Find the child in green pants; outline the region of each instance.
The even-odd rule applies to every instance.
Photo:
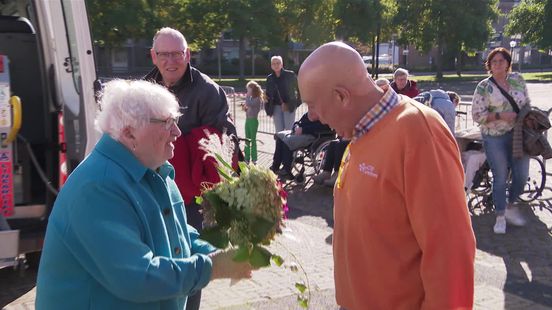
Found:
[[[257,163],[257,145],[256,136],[259,124],[258,115],[262,104],[266,101],[264,92],[258,83],[254,81],[249,81],[246,86],[247,92],[245,103],[243,107],[246,112],[245,135],[248,140],[245,149],[245,161],[249,163],[250,162]]]

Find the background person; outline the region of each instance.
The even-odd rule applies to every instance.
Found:
[[[313,177],[314,182],[317,184],[322,184],[329,187],[333,187],[337,179],[338,174],[340,166],[344,152],[350,141],[339,138],[339,139],[331,141],[327,148],[321,172]]]
[[[451,131],[454,136],[455,132],[456,113],[455,104],[450,100],[450,96],[444,91],[440,89],[435,89],[437,90],[432,90],[423,92],[414,97],[415,100],[428,106],[436,110],[443,119]]]
[[[390,83],[388,79],[386,78],[377,78],[379,79],[375,80],[375,84],[383,90],[384,92],[388,90],[390,85]]]
[[[334,189],[334,227],[333,240],[334,272],[337,303],[346,309],[470,309],[473,305],[475,240],[465,200],[463,185],[464,173],[455,139],[435,111],[405,96],[399,96],[391,89],[384,93],[374,82],[366,71],[360,54],[342,42],[333,42],[322,45],[307,57],[299,72],[299,85],[303,100],[308,106],[311,117],[329,125],[342,137],[351,141],[343,158],[342,168]]]
[[[206,182],[217,183],[220,179],[214,166],[216,161],[203,160],[204,152],[199,149],[198,141],[202,138],[206,137],[205,130],[222,134],[236,135],[236,129],[230,120],[229,111],[226,95],[221,87],[190,64],[190,50],[186,40],[180,31],[167,27],[163,27],[155,34],[150,52],[154,67],[144,78],[167,87],[178,99],[183,114],[178,125],[184,137],[175,144],[175,158],[171,161],[176,172],[176,182],[185,199],[188,223],[201,232],[203,219],[200,206],[196,204],[194,197],[201,194],[201,183]],[[199,309],[201,293],[200,291],[195,295],[190,297],[187,309],[192,310]],[[208,173],[199,173],[192,163],[198,168],[198,161],[200,166],[206,166],[199,169]]]
[[[293,151],[299,148],[306,147],[315,141],[318,135],[321,134],[331,132],[331,130],[328,126],[321,123],[317,120],[310,120],[307,112],[305,113],[291,131],[287,130],[278,132],[275,136],[276,142],[275,151],[273,157],[273,162],[270,168],[273,172],[277,174],[282,178],[286,180],[293,180],[294,176],[292,173]]]
[[[266,97],[262,89],[258,83],[254,81],[251,81],[246,84],[247,94],[243,108],[246,112],[245,131],[245,135],[248,140],[245,147],[245,161],[249,163],[250,162],[256,163],[258,158],[257,153],[257,132],[259,124],[258,117],[262,104],[266,101]]]
[[[393,81],[390,85],[397,94],[401,94],[413,98],[419,94],[419,91],[417,87],[417,83],[414,81],[409,79],[409,72],[405,69],[399,68],[394,71],[393,77]]]
[[[493,178],[492,194],[496,215],[496,221],[493,229],[496,234],[505,234],[507,222],[513,225],[521,226],[525,224],[525,220],[514,205],[522,192],[528,176],[529,164],[529,157],[525,155],[520,159],[512,157],[512,144],[513,130],[517,115],[511,103],[501,92],[499,87],[509,94],[515,101],[519,109],[531,103],[529,98],[525,82],[521,75],[517,73],[511,73],[511,56],[508,50],[503,48],[495,48],[486,59],[485,66],[491,76],[483,80],[476,87],[473,98],[472,111],[474,121],[480,125],[486,156],[490,166]],[[506,195],[508,174],[510,168],[512,173],[512,182],[508,191],[508,204]],[[490,81],[491,77],[497,82]]]
[[[274,106],[273,115],[268,115],[273,117],[276,133],[285,130],[291,130],[295,121],[295,109],[302,103],[297,85],[297,78],[294,72],[283,68],[283,60],[281,56],[273,56],[271,59],[271,63],[272,73],[267,76],[266,83],[266,95],[268,99],[268,104]]]
[[[58,195],[49,220],[38,275],[36,309],[184,309],[188,296],[208,284],[211,279],[227,277],[240,278],[251,276],[251,267],[246,263],[233,262],[233,251],[217,251],[208,243],[199,239],[197,231],[187,223],[182,198],[174,181],[174,171],[167,160],[173,156],[174,142],[182,134],[176,124],[180,115],[178,103],[173,95],[163,87],[144,81],[115,80],[106,83],[101,102],[101,110],[97,119],[97,128],[104,133],[93,151],[73,172]]]

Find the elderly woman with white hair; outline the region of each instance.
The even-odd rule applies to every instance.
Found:
[[[106,84],[101,101],[101,108],[96,123],[103,135],[91,153],[73,172],[59,194],[50,217],[38,275],[36,309],[185,309],[187,297],[207,285],[212,278],[246,278],[251,276],[251,266],[247,263],[237,263],[232,260],[235,251],[218,251],[210,244],[200,239],[196,230],[187,224],[183,200],[174,182],[174,170],[167,160],[173,156],[174,142],[181,134],[177,124],[180,115],[178,103],[173,95],[163,87],[144,81],[115,80]]]

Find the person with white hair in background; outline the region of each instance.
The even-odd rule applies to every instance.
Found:
[[[174,181],[175,172],[167,160],[173,157],[174,143],[181,133],[177,125],[180,114],[177,99],[164,87],[144,81],[114,80],[106,84],[100,102],[101,110],[97,118],[97,127],[103,134],[90,155],[73,171],[58,196],[49,219],[38,275],[36,309],[185,309],[188,296],[206,286],[210,280],[218,278],[251,278],[251,266],[247,263],[233,262],[234,250],[221,251],[199,238],[198,232],[188,224],[182,198]]]
[[[271,59],[271,65],[272,73],[267,76],[266,83],[266,94],[268,101],[265,105],[265,110],[268,116],[272,116],[274,121],[275,128],[275,132],[280,132],[284,130],[292,130],[295,122],[295,110],[301,103],[301,99],[297,84],[297,78],[294,72],[283,68],[283,60],[281,56],[273,56]]]
[[[393,75],[393,81],[390,85],[396,93],[407,96],[413,98],[419,94],[419,91],[417,87],[417,83],[409,78],[409,73],[407,69],[401,68],[397,68]]]

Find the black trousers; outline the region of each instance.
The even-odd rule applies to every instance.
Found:
[[[326,156],[323,165],[322,170],[327,172],[332,173],[332,171],[338,171],[339,169],[342,157],[349,142],[348,140],[340,140],[342,139],[333,141],[329,144],[326,152]]]
[[[277,138],[276,141],[275,152],[274,152],[272,168],[273,171],[277,171],[283,163],[283,169],[286,171],[291,173],[291,166],[293,159],[293,152],[289,148],[286,143],[284,143],[281,139]]]
[[[203,215],[200,212],[200,206],[193,201],[192,203],[186,205],[187,223],[194,227],[199,232],[201,232],[203,219]],[[201,289],[196,294],[189,296],[187,300],[186,310],[199,310],[200,306],[201,298]]]

